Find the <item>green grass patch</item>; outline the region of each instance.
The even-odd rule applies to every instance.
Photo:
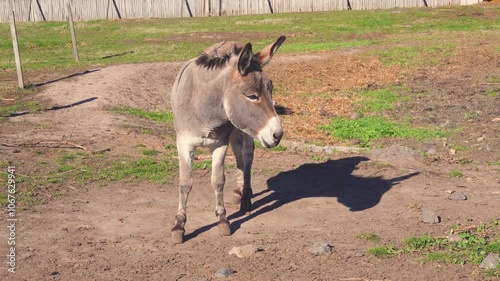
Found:
[[[391,245],[389,246],[381,246],[373,247],[368,249],[368,253],[375,256],[380,257],[388,257],[393,255],[398,254],[399,250],[393,246]]]
[[[419,251],[423,249],[435,246],[440,241],[433,238],[429,235],[421,237],[412,237],[408,238],[403,241],[404,245],[404,250],[408,252],[412,252]]]
[[[387,48],[383,50],[374,51],[373,53],[379,57],[383,63],[390,65],[395,64],[399,65],[405,68],[419,66],[431,66],[440,64],[450,57],[456,46],[452,44],[438,44],[440,45],[422,46],[408,46]]]
[[[386,89],[379,89],[381,90],[366,91],[360,94],[361,100],[354,103],[354,107],[361,113],[370,112],[381,112],[385,110],[389,110],[394,108],[396,103],[402,100],[401,96],[393,91]]]
[[[380,241],[380,237],[377,234],[369,232],[370,233],[362,233],[357,235],[356,237],[359,239],[365,240],[373,242],[378,242]]]
[[[172,123],[173,121],[173,116],[171,112],[157,112],[147,111],[139,108],[123,107],[118,107],[110,109],[110,111],[117,113],[126,115],[130,115],[139,117],[160,122]]]
[[[487,96],[494,98],[498,98],[500,95],[500,89],[496,89],[496,90],[489,91],[487,92]]]
[[[74,167],[70,165],[63,165],[61,166],[56,170],[61,173],[64,172],[70,171],[74,169]]]
[[[23,113],[27,112],[32,113],[39,112],[44,110],[42,106],[39,104],[35,102],[31,101],[19,101],[14,104],[10,105],[0,106],[0,117],[8,117],[14,114],[19,113]]]
[[[377,256],[383,256],[388,257],[396,254],[401,255],[416,255],[419,261],[423,263],[432,262],[458,264],[463,265],[467,263],[471,263],[478,266],[489,253],[500,253],[500,224],[498,220],[494,220],[489,223],[480,223],[476,229],[458,234],[461,240],[452,242],[445,238],[434,238],[429,235],[418,237],[411,237],[404,240],[401,247],[389,246],[379,246],[368,249],[368,253]],[[498,276],[500,273],[500,268],[484,272],[491,276]]]
[[[431,9],[423,8],[390,10],[316,12],[308,13],[290,13],[221,17],[176,18],[168,19],[142,19],[81,21],[75,23],[80,57],[79,64],[73,61],[70,31],[67,22],[21,22],[17,24],[20,50],[25,71],[45,69],[82,68],[114,64],[165,61],[182,61],[193,57],[212,43],[223,40],[253,41],[256,50],[270,43],[286,30],[290,37],[280,50],[281,53],[307,52],[356,47],[372,44],[384,44],[385,35],[403,35],[409,39],[426,34],[432,33],[438,42],[449,37],[451,32],[460,32],[464,34],[498,30],[498,22],[495,17],[480,17],[475,15],[483,14],[487,8],[476,6],[458,7],[446,7]],[[381,54],[386,60],[412,64],[411,60],[420,54],[432,59],[452,50],[453,46],[449,44],[427,44],[417,47],[389,49]],[[13,54],[11,40],[1,40],[0,45],[0,69],[15,69]],[[10,39],[10,31],[8,23],[1,23],[0,28],[0,37]],[[212,34],[218,32],[224,39]]]
[[[455,170],[450,171],[447,175],[449,177],[463,177],[464,175],[461,171]]]
[[[211,169],[212,165],[212,161],[210,160],[204,160],[202,161],[197,161],[193,163],[193,170],[202,170]]]
[[[158,155],[159,152],[157,150],[153,149],[144,149],[143,151],[142,149],[142,154],[146,156],[154,156]]]
[[[103,152],[96,153],[59,151],[59,154],[47,156],[33,152],[33,163],[39,163],[36,170],[28,175],[16,174],[16,182],[18,186],[16,193],[19,210],[28,209],[36,204],[42,203],[48,194],[54,195],[57,190],[62,191],[61,196],[65,193],[68,186],[90,186],[95,185],[104,186],[112,182],[135,182],[148,181],[158,183],[166,183],[178,172],[178,162],[173,155],[173,151],[168,152],[167,155],[163,155],[152,149],[142,149],[142,156],[114,155]],[[5,191],[0,190],[0,206],[6,206],[7,200]],[[0,178],[7,178],[6,169],[0,169]],[[0,162],[0,167],[9,163]]]
[[[330,159],[330,157],[325,155],[316,155],[316,154],[311,156],[311,160],[315,161],[316,162],[324,162]]]
[[[287,147],[280,144],[278,144],[278,145],[272,148],[270,148],[271,151],[275,151],[282,152],[287,151]],[[266,149],[259,141],[255,140],[254,139],[255,148],[260,149]]]
[[[392,121],[388,121],[386,118],[377,116],[368,116],[353,120],[340,118],[334,118],[329,125],[321,126],[321,129],[326,131],[333,136],[343,140],[351,140],[355,139],[359,140],[362,146],[371,146],[373,141],[382,138],[390,137],[413,138],[420,140],[438,137],[442,137],[446,136],[446,132],[437,129],[415,128],[411,128],[408,124]]]
[[[171,177],[177,169],[177,163],[170,160],[164,160],[162,161],[149,158],[145,158],[131,159],[124,157],[119,161],[112,161],[115,163],[110,166],[104,167],[96,172],[96,176],[99,181],[109,182],[118,181],[126,181],[145,180],[160,183],[166,183]]]
[[[470,111],[472,112],[468,112],[464,113],[464,118],[468,120],[477,120],[479,117],[479,113],[476,111]]]

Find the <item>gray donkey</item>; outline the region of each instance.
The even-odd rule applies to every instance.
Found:
[[[171,98],[179,159],[179,205],[172,233],[173,243],[182,243],[184,238],[187,200],[192,187],[192,168],[194,151],[197,146],[209,147],[212,155],[212,166],[211,183],[215,191],[216,203],[215,213],[217,217],[220,235],[226,236],[231,234],[230,226],[226,216],[226,211],[224,206],[223,189],[225,183],[224,160],[229,143],[236,158],[238,173],[238,188],[233,192],[240,205],[240,211],[245,212],[251,209],[252,190],[250,180],[254,151],[254,138],[260,141],[264,147],[271,148],[278,145],[283,135],[283,129],[273,104],[272,95],[273,84],[262,69],[271,59],[286,38],[282,36],[275,42],[254,55],[250,42],[244,45],[233,42],[221,42],[207,49],[199,56],[187,62],[181,69],[173,86]]]

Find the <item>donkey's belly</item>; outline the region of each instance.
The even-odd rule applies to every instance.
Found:
[[[221,144],[227,144],[227,141],[219,139],[217,139],[206,137],[197,137],[185,135],[179,135],[178,137],[178,141],[185,144],[189,144],[195,147],[203,147],[218,146]]]

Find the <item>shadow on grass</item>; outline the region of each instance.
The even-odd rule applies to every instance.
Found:
[[[40,111],[50,111],[64,109],[80,105],[93,101],[97,99],[97,97],[92,97],[87,99],[86,99],[73,103],[67,105],[59,106],[54,106],[50,108],[42,110]],[[23,111],[21,112],[15,112],[10,114],[4,117],[16,117],[26,115],[32,113],[32,111]]]

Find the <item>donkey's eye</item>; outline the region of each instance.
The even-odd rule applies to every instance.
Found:
[[[250,100],[253,101],[257,101],[259,99],[257,95],[247,95],[249,96],[245,96]]]

